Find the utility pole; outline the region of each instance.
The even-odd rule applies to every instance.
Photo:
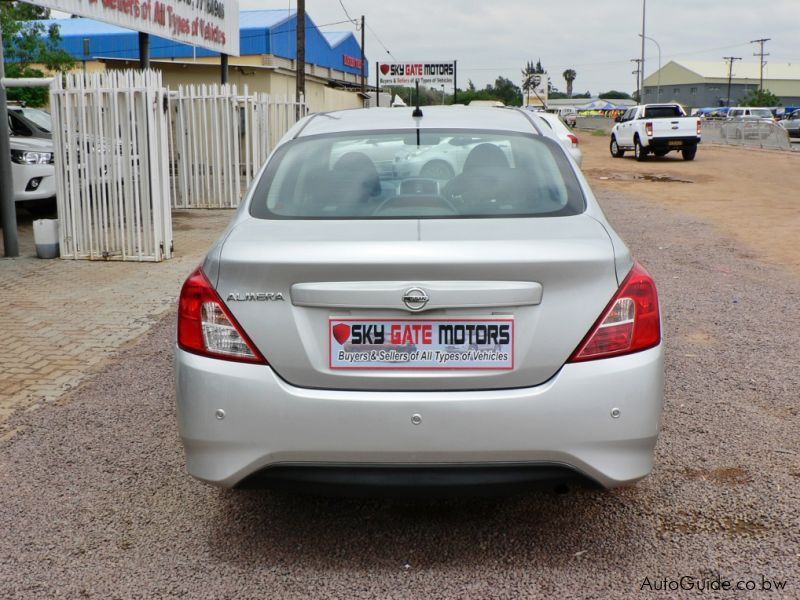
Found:
[[[763,93],[763,75],[764,67],[766,63],[764,59],[765,56],[769,56],[769,54],[764,52],[764,47],[766,42],[770,41],[770,38],[764,38],[756,40],[752,40],[751,43],[756,43],[760,44],[760,51],[754,54],[754,56],[760,56],[760,75],[759,94]]]
[[[361,17],[361,89],[362,99],[365,95],[366,91],[365,68],[365,18],[363,14]]]
[[[305,29],[305,0],[297,0],[297,6],[296,23],[297,21],[296,32],[297,36],[296,41],[296,90],[297,116],[300,116],[300,103],[305,95],[305,44],[306,40]]]
[[[642,94],[640,84],[640,76],[642,60],[637,58],[630,61],[636,63],[636,69],[631,73],[636,75],[636,82],[637,88],[636,92],[637,102],[641,105],[642,98]]]
[[[11,167],[10,134],[7,119],[7,103],[5,87],[2,80],[5,76],[2,35],[0,30],[0,113],[3,117],[0,123],[0,218],[2,222],[4,250],[4,256],[8,258],[19,256],[17,233],[16,206],[13,196]]]
[[[731,86],[733,70],[733,66],[734,62],[738,60],[743,60],[739,57],[728,56],[723,58],[729,63],[729,70],[726,107],[730,107],[731,101]]]
[[[640,62],[638,66],[639,74],[637,77],[638,82],[638,91],[639,103],[643,102],[642,101],[643,87],[645,75],[645,46],[646,32],[645,28],[646,22],[646,0],[643,0],[642,13],[641,49],[641,55]]]
[[[139,57],[139,66],[141,70],[150,69],[150,38],[148,33],[139,32],[138,35]]]

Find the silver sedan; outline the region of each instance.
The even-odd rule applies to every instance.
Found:
[[[577,477],[608,487],[632,483],[651,472],[663,398],[663,349],[656,285],[606,220],[587,183],[553,132],[527,111],[501,108],[429,107],[416,119],[409,109],[366,109],[309,116],[289,131],[268,160],[229,227],[185,283],[180,296],[176,358],[178,418],[190,474],[226,488],[254,481],[328,489],[332,486],[471,490]],[[448,143],[455,135],[470,138],[470,153],[450,178],[406,176],[379,170],[369,148],[401,144],[411,152]]]

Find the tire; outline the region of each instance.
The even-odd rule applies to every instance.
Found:
[[[637,161],[642,162],[646,160],[647,154],[647,150],[642,147],[640,143],[638,135],[634,138],[634,156]]]
[[[420,177],[435,179],[448,180],[453,178],[455,174],[451,166],[446,162],[439,160],[435,160],[427,163],[420,169]]]
[[[684,161],[691,161],[695,159],[697,148],[696,146],[688,148],[684,148],[681,152]]]
[[[626,152],[620,148],[617,143],[615,136],[612,136],[610,144],[610,150],[612,157],[617,158],[622,158]]]

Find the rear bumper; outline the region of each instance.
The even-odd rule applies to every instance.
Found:
[[[176,355],[177,396],[179,427],[186,454],[188,470],[194,477],[229,488],[257,472],[276,467],[498,467],[566,467],[606,487],[632,483],[651,471],[663,400],[663,348],[659,347],[628,356],[564,366],[549,382],[532,388],[454,392],[359,392],[297,388],[280,379],[270,367],[227,362],[197,356],[178,349]],[[413,415],[421,417],[421,424],[412,423]],[[612,417],[612,409],[619,409],[619,417]]]
[[[700,142],[702,138],[693,136],[694,137],[676,138],[654,138],[649,140],[648,145],[648,150],[682,150],[696,147]]]

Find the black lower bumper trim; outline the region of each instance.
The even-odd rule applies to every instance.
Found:
[[[484,496],[511,494],[537,488],[552,489],[563,485],[596,486],[592,481],[574,470],[561,465],[520,465],[408,466],[280,466],[270,467],[252,475],[237,486],[243,488],[270,488],[317,495],[348,496],[431,497]]]

